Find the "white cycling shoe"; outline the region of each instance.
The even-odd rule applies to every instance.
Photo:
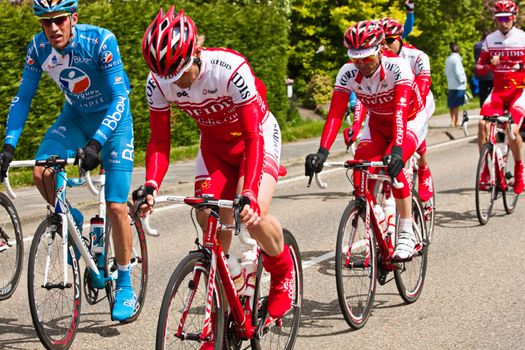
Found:
[[[407,259],[411,257],[414,253],[416,242],[415,236],[413,232],[401,231],[403,232],[399,232],[398,240],[395,252],[394,253],[394,259]]]

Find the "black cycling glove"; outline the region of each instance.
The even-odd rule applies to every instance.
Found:
[[[98,141],[91,139],[83,149],[84,155],[82,163],[82,170],[89,171],[95,169],[100,163],[99,153],[101,148],[101,144]]]
[[[316,154],[311,154],[307,155],[305,163],[305,177],[309,177],[313,176],[314,172],[317,173],[321,172],[324,163],[329,155],[329,151],[324,147],[320,147]]]
[[[388,167],[388,172],[391,177],[394,178],[401,172],[404,166],[404,162],[402,158],[402,148],[399,146],[393,146],[391,152],[389,156]]]
[[[2,151],[0,153],[0,182],[3,182],[4,178],[6,178],[8,169],[11,162],[13,160],[15,149],[12,145],[8,144],[4,144]]]

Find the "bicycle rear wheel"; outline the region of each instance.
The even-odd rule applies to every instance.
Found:
[[[70,240],[68,244],[69,255],[73,256],[71,265],[64,266],[64,258],[62,252],[62,221],[59,215],[51,215],[40,224],[33,238],[28,259],[28,293],[31,316],[36,332],[42,343],[48,349],[69,349],[75,337],[79,322],[81,305],[80,269]],[[67,284],[64,284],[64,270],[67,274]]]
[[[10,298],[17,286],[21,275],[23,262],[23,236],[19,218],[15,207],[11,200],[1,192],[0,195],[0,276],[0,300],[4,300]]]
[[[418,299],[423,289],[427,266],[428,256],[428,243],[429,245],[427,230],[423,208],[420,200],[415,190],[412,191],[412,211],[413,223],[412,225],[416,240],[416,252],[409,261],[401,262],[401,267],[394,271],[395,282],[399,293],[403,300],[407,303],[413,303]]]
[[[128,201],[128,216],[132,234],[131,262],[131,280],[136,296],[136,303],[135,310],[132,316],[121,323],[129,323],[135,321],[139,316],[144,304],[147,289],[148,273],[148,257],[146,239],[141,220],[133,217],[135,210],[134,206]],[[111,311],[114,303],[114,295],[116,280],[118,276],[117,265],[111,233],[111,225],[108,219],[108,224],[106,227],[105,247],[106,253],[106,276],[114,276],[112,283],[107,283],[106,290],[110,306]]]
[[[179,263],[169,281],[162,301],[157,328],[156,339],[156,349],[196,349],[200,347],[199,337],[202,333],[205,319],[205,309],[210,306],[207,302],[207,286],[209,275],[209,258],[202,252],[192,252]],[[220,290],[218,276],[216,276],[216,283],[217,289],[213,295],[211,309],[212,317],[210,321],[214,346],[215,350],[222,349],[224,332],[224,318],[222,308],[222,300]]]
[[[350,327],[357,330],[363,327],[367,321],[372,309],[375,293],[377,277],[377,259],[374,236],[371,231],[369,236],[366,232],[365,217],[365,207],[352,200],[347,206],[342,216],[339,226],[336,245],[335,262],[336,284],[339,304],[344,317]]]
[[[295,342],[300,321],[302,306],[303,287],[302,266],[301,257],[298,245],[293,235],[287,230],[283,228],[284,243],[289,246],[293,261],[294,267],[295,280],[293,294],[292,309],[279,320],[274,320],[268,324],[262,324],[266,323],[268,315],[266,310],[270,285],[270,275],[263,269],[262,262],[262,254],[259,255],[255,287],[254,302],[252,308],[253,312],[252,319],[253,324],[259,326],[260,339],[256,336],[251,341],[251,347],[256,350],[267,349],[293,349]]]
[[[507,185],[507,189],[503,193],[503,201],[505,210],[507,214],[511,214],[514,210],[516,206],[519,197],[520,196],[514,193],[514,174],[515,160],[511,151],[508,148],[507,152],[505,166],[505,170],[504,174]]]
[[[479,222],[484,225],[488,222],[491,214],[496,195],[496,180],[494,160],[492,156],[492,145],[488,143],[482,147],[477,167],[475,187],[476,211]]]

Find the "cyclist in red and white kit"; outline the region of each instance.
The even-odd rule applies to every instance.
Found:
[[[515,160],[515,173],[514,191],[517,195],[522,192],[524,187],[521,149],[523,142],[519,132],[525,111],[525,97],[523,91],[525,83],[525,32],[515,27],[516,17],[519,8],[514,2],[507,0],[500,0],[495,2],[493,10],[498,29],[486,37],[480,56],[476,65],[476,73],[485,74],[491,69],[494,73],[494,88],[482,106],[481,115],[485,116],[502,115],[506,109],[511,113],[514,124],[512,130],[515,136],[515,140],[510,140],[509,145]],[[486,122],[481,120],[478,129],[478,143],[480,150],[487,138]],[[490,173],[487,167],[482,173],[482,179],[488,180]]]
[[[428,118],[433,115],[435,108],[435,103],[433,95],[430,89],[431,83],[430,61],[427,54],[413,46],[402,41],[404,26],[396,19],[386,17],[379,21],[382,26],[385,33],[385,37],[384,50],[388,50],[405,59],[409,62],[415,77],[415,82],[418,87],[423,101],[425,101],[425,106]],[[425,202],[431,199],[434,192],[432,175],[428,163],[426,153],[426,140],[423,140],[417,151],[420,156],[418,160],[418,194],[421,200]]]
[[[307,155],[305,165],[305,175],[310,176],[321,171],[342,123],[350,94],[353,90],[368,112],[355,155],[355,159],[378,160],[389,154],[388,173],[404,185],[402,189],[393,189],[397,209],[400,215],[400,228],[399,237],[394,256],[400,259],[406,259],[413,254],[415,243],[411,214],[411,200],[410,185],[403,167],[424,139],[427,131],[427,115],[419,89],[414,80],[414,75],[408,61],[399,57],[384,57],[382,51],[385,34],[380,24],[376,21],[361,21],[350,27],[345,33],[344,40],[351,61],[343,66],[338,73],[326,122],[324,127],[318,153]],[[359,172],[354,172],[354,184],[359,184]],[[356,188],[357,193],[361,190]]]
[[[212,195],[216,198],[233,199],[237,192],[249,200],[249,205],[245,205],[240,215],[252,237],[258,241],[263,251],[263,266],[271,275],[268,312],[274,318],[282,317],[291,307],[290,291],[294,282],[292,258],[288,247],[284,244],[281,224],[269,212],[269,206],[276,187],[280,157],[281,137],[279,125],[267,106],[264,84],[254,74],[246,59],[238,53],[230,49],[204,48],[197,45],[197,29],[192,19],[184,14],[182,9],[177,15],[173,5],[166,14],[161,10],[145,32],[142,45],[143,55],[151,71],[147,79],[146,93],[150,111],[150,124],[151,134],[146,155],[146,181],[144,185],[149,207],[143,208],[150,211],[169,165],[170,139],[170,104],[173,103],[195,120],[200,130],[200,147],[196,163],[195,195]],[[226,252],[231,242],[231,232],[222,232],[221,241]],[[225,223],[233,223],[232,211],[222,211],[220,220]],[[201,216],[198,221],[205,226],[206,218]],[[213,348],[213,344],[204,344],[203,348]]]

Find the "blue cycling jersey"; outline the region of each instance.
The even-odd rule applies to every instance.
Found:
[[[113,133],[122,119],[131,118],[128,97],[130,87],[128,78],[124,70],[116,38],[109,30],[95,26],[79,24],[73,27],[73,38],[65,49],[59,50],[52,48],[43,31],[35,35],[28,46],[25,64],[19,89],[11,104],[8,116],[5,143],[16,147],[26,120],[32,100],[35,94],[43,71],[47,73],[56,83],[64,93],[67,103],[76,111],[76,117],[89,120],[82,120],[83,124],[88,124],[98,127],[91,137],[104,145]]]

